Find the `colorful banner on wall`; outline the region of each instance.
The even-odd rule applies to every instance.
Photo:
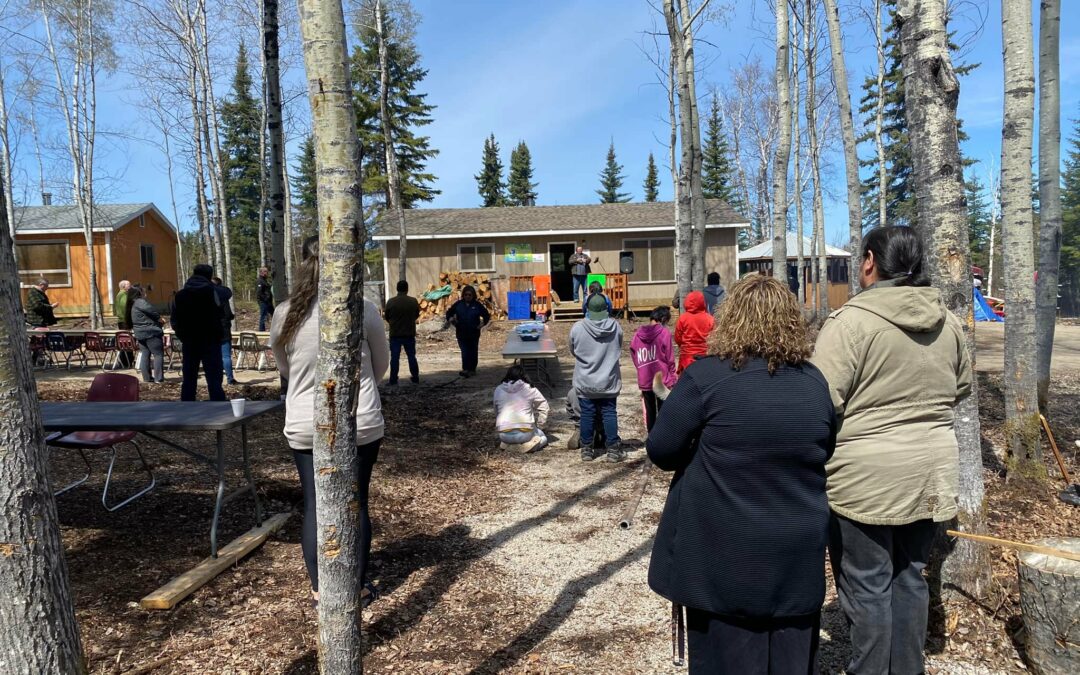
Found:
[[[505,250],[504,261],[510,263],[524,263],[533,262],[533,256],[531,244],[527,243],[509,243],[505,245]]]

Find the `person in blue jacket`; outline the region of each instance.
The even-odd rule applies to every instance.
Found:
[[[588,294],[585,298],[582,307],[582,316],[586,317],[588,312],[587,308],[589,299],[594,295],[599,295],[605,300],[609,317],[612,312],[612,304],[610,299],[604,294],[602,285],[598,281],[594,281],[589,285]]]
[[[455,326],[457,339],[461,351],[462,369],[459,374],[464,377],[470,377],[476,375],[480,334],[483,327],[490,322],[491,318],[487,309],[478,301],[475,289],[470,285],[465,285],[461,291],[461,298],[450,306],[446,316],[447,320]]]

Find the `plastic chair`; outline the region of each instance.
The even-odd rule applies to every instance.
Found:
[[[48,356],[46,352],[45,334],[29,335],[29,346],[32,358],[32,363],[35,368],[39,365],[46,368],[49,364]]]
[[[257,334],[250,332],[241,332],[239,335],[237,351],[240,353],[235,366],[238,369],[242,368],[248,353],[253,354],[257,360],[256,366],[261,369],[262,355],[266,347],[260,343]]]
[[[58,357],[63,357],[65,367],[70,369],[70,360],[79,350],[69,344],[64,333],[58,332],[47,332],[45,335],[45,350],[47,355],[54,365],[59,366]],[[85,354],[83,358],[85,362]]]
[[[54,434],[45,440],[50,447],[77,450],[86,466],[86,475],[55,492],[53,496],[58,496],[86,482],[91,475],[91,465],[86,455],[87,450],[110,449],[110,460],[101,500],[104,508],[109,512],[116,511],[152,490],[156,484],[156,480],[138,445],[133,440],[137,433],[133,431],[82,431],[63,434]],[[112,506],[108,502],[108,494],[117,453],[117,446],[126,442],[134,447],[140,462],[150,479],[149,484],[135,494]],[[129,375],[113,373],[103,373],[95,376],[85,399],[89,402],[135,402],[139,400],[139,383],[137,378]]]
[[[102,370],[112,350],[97,332],[88,332],[84,334],[84,351],[89,355],[96,355]]]
[[[131,355],[130,363],[134,363],[134,354],[138,349],[137,344],[131,332],[123,331],[116,332],[113,362],[113,369],[115,370],[119,364],[120,354],[127,353]]]

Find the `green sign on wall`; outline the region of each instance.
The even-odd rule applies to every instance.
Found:
[[[522,262],[533,262],[533,256],[531,244],[527,243],[509,243],[505,245],[505,251],[504,260],[509,263]]]

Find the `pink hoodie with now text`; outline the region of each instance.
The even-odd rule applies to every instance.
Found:
[[[637,370],[639,389],[646,392],[652,390],[655,373],[662,372],[664,385],[670,389],[676,382],[674,351],[671,333],[664,325],[654,323],[640,328],[635,332],[631,344],[631,352],[632,360]]]

